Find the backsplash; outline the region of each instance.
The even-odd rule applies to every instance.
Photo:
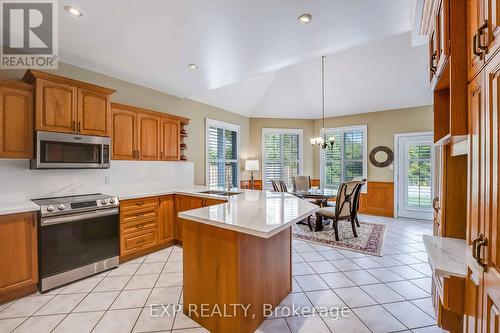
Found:
[[[20,160],[6,159],[0,161],[0,201],[12,201],[36,198],[101,192],[113,195],[113,189],[127,188],[131,186],[157,188],[161,186],[171,187],[182,186],[189,186],[194,184],[194,166],[192,162],[121,161],[112,161],[109,169],[48,170],[29,170],[29,160]]]

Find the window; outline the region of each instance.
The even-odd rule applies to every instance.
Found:
[[[320,154],[321,156],[320,164],[321,180],[321,187],[326,188],[337,189],[340,183],[352,180],[355,177],[361,176],[367,179],[367,125],[355,126],[339,128],[329,128],[324,130],[322,134],[325,140],[333,136],[335,139],[335,143],[333,149],[322,149]]]
[[[206,185],[213,186],[225,187],[229,184],[233,187],[238,187],[239,179],[239,126],[209,119],[206,122],[206,164]]]
[[[431,171],[432,165],[432,145],[421,143],[411,143],[408,145],[407,168],[407,196],[406,201],[408,205],[414,208],[430,208],[432,199],[432,175]]]
[[[263,128],[262,131],[263,181],[265,189],[272,189],[271,180],[284,180],[291,190],[292,184],[291,177],[299,174],[303,171],[302,162],[303,150],[302,152],[303,136],[302,129],[281,129]]]

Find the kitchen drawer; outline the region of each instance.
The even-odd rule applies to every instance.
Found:
[[[120,211],[123,213],[130,211],[141,209],[146,209],[157,208],[158,206],[158,198],[139,198],[141,199],[124,200],[120,202]]]
[[[464,304],[465,283],[465,279],[453,276],[447,277],[434,276],[433,281],[434,279],[435,290],[444,309],[447,310],[458,313],[462,313]]]
[[[158,209],[156,208],[152,208],[148,207],[126,212],[121,212],[121,216],[120,220],[121,224],[124,224],[132,222],[139,221],[147,219],[156,219],[158,215]]]
[[[146,248],[154,246],[158,244],[157,233],[156,227],[150,229],[132,234],[126,235],[122,237],[121,246],[121,256],[127,255]]]
[[[124,224],[121,225],[121,231],[122,235],[128,234],[136,232],[144,231],[148,229],[155,228],[157,227],[157,219],[155,218],[153,219],[146,219],[136,220],[132,222]]]

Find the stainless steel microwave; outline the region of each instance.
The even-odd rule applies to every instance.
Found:
[[[36,134],[36,158],[31,161],[31,169],[104,169],[110,167],[110,147],[111,141],[109,137],[105,137],[82,135],[37,131]]]

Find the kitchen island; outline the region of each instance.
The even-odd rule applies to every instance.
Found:
[[[292,282],[291,265],[291,257],[292,225],[315,212],[319,207],[287,193],[245,190],[240,194],[229,197],[227,203],[191,210],[179,213],[179,217],[183,219],[184,230],[183,251],[183,276],[184,280],[183,297],[183,312],[211,332],[254,332],[271,312],[291,291]]]

